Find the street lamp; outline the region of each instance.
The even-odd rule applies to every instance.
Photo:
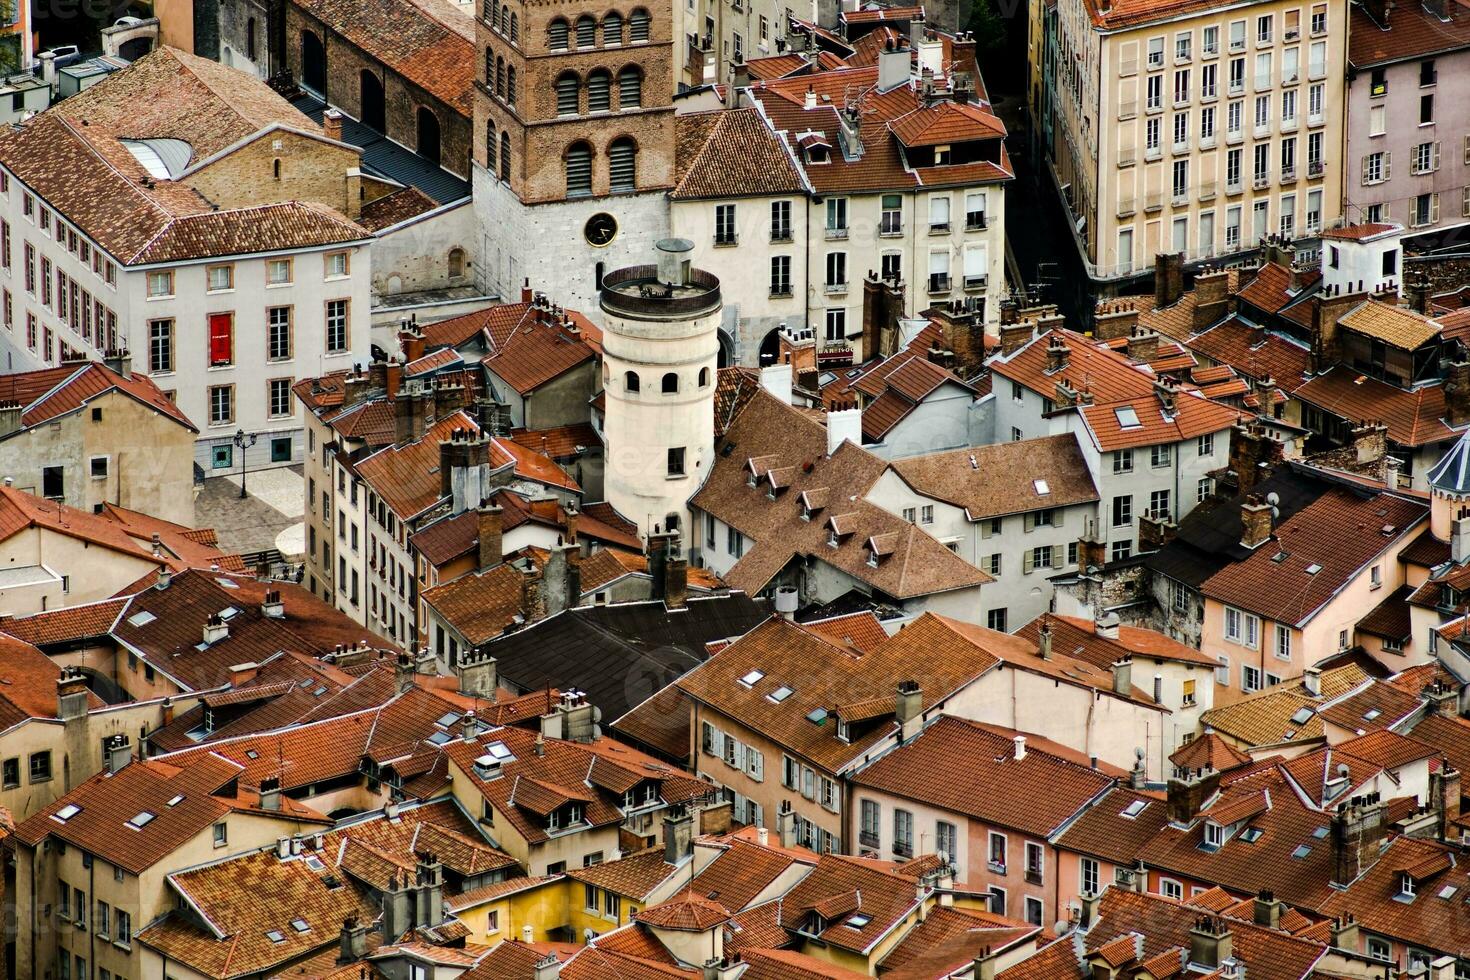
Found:
[[[257,434],[246,434],[242,429],[238,429],[232,439],[232,444],[240,451],[241,463],[241,482],[240,499],[245,499],[247,495],[246,488],[246,450],[254,446],[257,440]]]

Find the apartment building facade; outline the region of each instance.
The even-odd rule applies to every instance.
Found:
[[[1155,254],[1182,252],[1190,262],[1250,250],[1269,234],[1306,242],[1339,218],[1344,167],[1329,164],[1343,144],[1348,5],[1340,0],[1318,2],[1113,4],[1102,0],[1060,0],[1055,21],[1057,35],[1050,66],[1052,104],[1042,107],[1054,137],[1049,151],[1052,174],[1074,220],[1077,243],[1091,279],[1114,289],[1150,268]]]
[[[1470,178],[1470,112],[1448,85],[1470,69],[1470,14],[1455,3],[1393,4],[1377,2],[1352,5],[1348,59],[1350,67],[1346,107],[1347,120],[1344,217],[1349,221],[1400,222],[1411,234],[1470,223]]]

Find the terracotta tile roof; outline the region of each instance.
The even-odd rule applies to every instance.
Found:
[[[634,919],[649,926],[676,931],[703,932],[728,921],[730,914],[724,905],[691,892],[685,892],[677,897],[635,913]]]
[[[516,877],[461,893],[449,899],[448,905],[451,912],[460,912],[522,891],[533,890],[549,883],[562,881],[563,875],[543,876]]]
[[[1098,857],[1125,866],[1134,866],[1143,848],[1168,823],[1165,802],[1155,797],[1123,787],[1118,787],[1111,790],[1080,815],[1056,840],[1058,847]],[[1125,815],[1131,807],[1140,807],[1132,817]]]
[[[448,743],[441,749],[457,771],[455,779],[462,778],[496,808],[498,817],[503,815],[528,842],[537,843],[548,839],[545,822],[539,814],[522,806],[521,786],[530,778],[571,800],[585,796],[584,818],[592,828],[620,824],[622,795],[590,788],[585,779],[594,759],[628,771],[640,780],[658,783],[661,798],[672,806],[709,793],[710,785],[621,743],[603,737],[588,744],[551,739],[544,741],[544,753],[538,756],[534,748],[540,733],[502,726],[469,741],[458,740]],[[484,778],[474,762],[487,753],[487,746],[499,742],[514,757],[501,765],[496,776]]]
[[[889,639],[889,635],[875,615],[870,610],[862,612],[805,622],[802,627],[836,642],[841,646],[865,654],[874,652]]]
[[[1366,497],[1335,486],[1275,529],[1274,540],[1253,551],[1247,559],[1229,564],[1206,580],[1199,589],[1206,596],[1280,622],[1301,627],[1361,573],[1379,555],[1412,532],[1427,517],[1427,507],[1420,501],[1388,492]]]
[[[65,643],[85,639],[94,639],[108,635],[126,604],[126,599],[117,598],[54,610],[25,617],[0,620],[0,631],[28,643],[40,646]]]
[[[1050,836],[1078,811],[1113,784],[1113,779],[1088,767],[1027,745],[1023,758],[1017,760],[1015,737],[1021,733],[1007,734],[986,729],[960,718],[944,717],[927,727],[918,737],[893,750],[853,776],[854,783],[923,803],[928,806],[965,814],[991,825],[1009,827],[1037,837]]]
[[[1458,956],[1470,954],[1470,922],[1463,913],[1463,896],[1470,882],[1462,868],[1456,867],[1450,849],[1433,841],[1396,836],[1375,863],[1344,890],[1333,893],[1321,910],[1331,916],[1355,915],[1366,930],[1409,944]],[[1407,902],[1399,898],[1401,878],[1407,872],[1415,877],[1415,896]]]
[[[1337,365],[1319,375],[1295,389],[1294,396],[1310,405],[1357,424],[1378,420],[1387,425],[1389,438],[1402,446],[1414,447],[1433,444],[1455,438],[1459,432],[1443,422],[1446,413],[1443,386],[1438,384],[1421,387],[1411,392],[1358,373],[1343,365]]]
[[[1435,712],[1427,714],[1413,724],[1410,733],[1414,739],[1430,746],[1443,755],[1452,768],[1462,772],[1470,765],[1470,722],[1456,715]]]
[[[435,422],[417,442],[385,447],[355,464],[358,474],[402,520],[416,517],[441,499],[440,454],[440,442],[449,440],[453,434],[460,432],[478,434],[480,430],[474,419],[467,412],[457,411]]]
[[[920,876],[901,873],[892,863],[854,857],[823,855],[816,868],[793,887],[781,900],[781,924],[788,930],[809,927],[809,915],[824,905],[830,910],[845,909],[835,917],[825,916],[820,939],[833,947],[863,953],[919,906],[916,890]],[[855,912],[869,918],[858,927],[846,924]]]
[[[1208,732],[1182,746],[1168,757],[1175,768],[1189,770],[1210,770],[1221,772],[1250,763],[1250,756],[1232,746],[1214,732]]]
[[[1074,433],[1017,442],[1009,442],[905,458],[891,462],[889,467],[916,492],[965,508],[968,519],[973,520],[1095,501],[1099,498]],[[1017,466],[1024,466],[1026,479],[1005,479],[1002,475],[1018,473]],[[1048,493],[1039,493],[1038,481],[1044,482]]]
[[[414,377],[431,373],[448,366],[463,364],[463,359],[457,350],[446,347],[403,365],[402,371],[403,377]]]
[[[1050,943],[1035,954],[997,973],[997,980],[1081,980],[1090,974],[1084,972],[1071,936],[1067,936]]]
[[[828,457],[826,427],[763,391],[757,391],[719,443],[718,459],[692,505],[735,527],[755,543],[725,577],[732,587],[756,594],[793,558],[808,553],[881,592],[900,600],[947,590],[973,587],[992,580],[923,531],[861,498],[882,473],[884,462],[849,441]],[[805,521],[797,502],[803,492],[821,489],[856,499],[848,503],[838,548],[828,547],[827,511],[823,511]],[[790,486],[769,501],[764,489],[747,486],[748,461],[770,457],[760,476],[770,469],[793,468]],[[896,535],[893,552],[874,567],[868,563],[867,540],[886,534]]]
[[[664,859],[664,847],[659,845],[609,861],[584,868],[568,870],[567,877],[608,890],[641,903],[647,901],[649,895],[675,873],[679,866],[669,864]]]
[[[100,772],[16,827],[16,837],[32,848],[51,835],[136,874],[165,859],[192,838],[203,833],[233,810],[245,810],[281,821],[284,829],[303,822],[329,823],[319,814],[284,797],[278,814],[258,808],[258,795],[246,795],[233,788],[242,770],[237,764],[205,754],[183,768],[157,760],[134,760],[115,773]],[[135,828],[140,814],[154,815]],[[64,818],[59,815],[63,810],[72,814]]]
[[[888,126],[904,145],[910,147],[948,144],[986,137],[1005,137],[1005,126],[988,108],[970,103],[961,104],[946,101],[930,106],[921,106],[891,121]]]
[[[1321,233],[1321,237],[1334,240],[1362,241],[1382,235],[1401,230],[1401,226],[1389,223],[1359,223],[1338,228],[1326,229]]]
[[[1295,301],[1320,279],[1320,272],[1315,271],[1299,275],[1297,289],[1292,289],[1292,271],[1281,263],[1269,262],[1262,266],[1251,280],[1236,291],[1235,296],[1266,314],[1278,314]]]
[[[818,709],[828,712],[864,698],[893,697],[897,682],[912,679],[920,685],[926,710],[997,664],[996,655],[963,639],[938,618],[928,613],[903,630],[898,637],[869,654],[858,655],[811,631],[776,617],[765,622],[675,682],[683,693],[727,716],[755,726],[791,752],[835,773],[858,760],[875,744],[892,733],[896,723],[889,721],[844,743],[836,737],[834,724],[814,724],[807,716]],[[785,685],[793,693],[774,703],[767,696]],[[765,673],[749,687],[739,681],[755,669]],[[924,645],[931,655],[915,660],[911,644]]]
[[[1389,727],[1399,722],[1422,706],[1417,696],[1386,682],[1370,679],[1354,691],[1323,706],[1318,712],[1324,720],[1352,732],[1366,732]]]
[[[371,231],[377,232],[425,213],[438,207],[437,202],[418,188],[409,186],[402,188],[362,205],[358,219],[359,224]]]
[[[581,450],[601,448],[602,440],[594,427],[588,421],[553,428],[532,430],[521,428],[510,430],[509,439],[524,448],[555,460],[578,456]]]
[[[741,976],[750,980],[858,980],[869,974],[853,971],[823,958],[791,950],[776,949],[770,950],[749,949],[742,954],[742,959],[747,965]]]
[[[1413,351],[1437,338],[1441,329],[1436,322],[1409,309],[1370,299],[1339,317],[1337,322],[1344,327],[1402,350]]]
[[[680,115],[675,119],[678,180],[670,195],[674,199],[722,198],[806,193],[808,186],[786,143],[768,128],[756,109],[736,109]]]
[[[1057,382],[1063,380],[1092,393],[1093,403],[1078,409],[1096,446],[1103,451],[1190,439],[1230,428],[1239,417],[1238,410],[1208,400],[1188,388],[1175,392],[1175,413],[1166,416],[1151,375],[1122,355],[1071,331],[1059,330],[1040,335],[1012,355],[993,358],[989,363],[991,371],[1048,398],[1055,398]],[[1061,337],[1069,351],[1066,365],[1054,373],[1047,373],[1049,340],[1054,333]],[[1130,410],[1133,418],[1123,418]]]
[[[548,313],[543,316],[530,316],[496,344],[492,353],[481,362],[481,366],[523,396],[539,387],[596,358],[596,354],[583,335],[581,314],[570,313],[569,323],[575,326],[575,331],[558,322],[552,322]]]
[[[1238,318],[1233,317],[1204,332],[1191,337],[1186,342],[1188,347],[1197,354],[1210,360],[1227,365],[1246,377],[1258,380],[1269,377],[1288,390],[1293,390],[1310,376],[1311,364],[1310,351],[1303,345],[1278,333],[1263,328],[1258,330]]]
[[[126,377],[95,361],[27,372],[0,375],[0,401],[19,403],[22,407],[22,424],[26,427],[36,426],[80,410],[93,400],[114,390],[197,432],[197,428],[155,384],[144,375],[132,374]]]
[[[481,573],[467,575],[422,592],[420,598],[462,635],[471,644],[483,643],[496,636],[521,617],[524,572],[512,564],[501,564]]]
[[[1017,631],[1018,635],[1034,643],[1038,642],[1042,623],[1051,627],[1055,651],[1105,670],[1126,655],[1211,667],[1215,666],[1215,660],[1197,650],[1154,630],[1119,625],[1116,639],[1098,635],[1095,621],[1045,613]]]
[[[1357,631],[1404,643],[1411,637],[1409,597],[1416,591],[1406,584],[1388,595],[1356,624]]]
[[[816,864],[815,854],[797,854],[775,847],[763,846],[740,837],[724,838],[722,853],[706,865],[689,884],[689,892],[718,900],[721,905],[736,912],[744,911],[773,883],[796,864],[806,868]]]
[[[452,4],[421,0],[388,0],[384,3],[364,4],[348,0],[305,0],[302,9],[362,51],[420,87],[466,118],[470,115],[470,94],[477,78],[473,19]]]
[[[908,21],[923,15],[923,7],[919,5],[905,6],[877,7],[845,11],[840,14],[840,20],[846,24],[871,24],[889,21]]]
[[[1009,949],[1023,949],[1033,945],[1042,932],[1042,928],[982,911],[956,907],[936,906],[881,961],[880,970],[885,980],[930,980],[935,977],[952,975],[984,953],[1002,953]]]

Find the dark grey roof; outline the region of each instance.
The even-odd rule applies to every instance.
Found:
[[[690,598],[685,609],[668,611],[661,600],[573,608],[491,641],[486,648],[496,659],[500,682],[523,694],[550,685],[563,690],[580,689],[601,712],[605,723],[615,720],[708,658],[705,643],[742,636],[769,615],[767,603],[737,591],[727,595]]]
[[[343,140],[362,149],[363,168],[368,173],[419,189],[441,205],[471,196],[470,184],[445,170],[433,162],[388,139],[385,135],[353,119],[343,116]],[[291,100],[297,109],[318,123],[322,122],[325,104],[321,99],[303,91]]]
[[[1432,488],[1451,494],[1460,495],[1470,495],[1470,430],[1461,435],[1451,448],[1429,472],[1426,479]]]
[[[1219,570],[1236,561],[1244,560],[1252,552],[1240,544],[1243,533],[1241,514],[1242,499],[1238,496],[1228,499],[1212,498],[1196,506],[1180,523],[1175,539],[1144,559],[1144,565],[1152,571],[1196,588]],[[1275,494],[1276,515],[1273,524],[1278,525],[1317,499],[1331,487],[1339,485],[1302,468],[1286,464],[1253,490],[1264,499]]]

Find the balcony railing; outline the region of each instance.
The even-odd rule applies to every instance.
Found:
[[[876,831],[861,830],[859,836],[859,842],[862,847],[876,848],[880,848],[880,836]]]
[[[828,282],[824,284],[824,292],[828,294],[838,294],[845,293],[849,290],[848,282]]]
[[[846,227],[833,227],[829,226],[825,228],[825,239],[830,241],[837,240],[846,240],[850,230]]]
[[[1133,166],[1136,162],[1136,148],[1131,147],[1121,148],[1118,153],[1118,167],[1124,167]]]
[[[903,227],[901,218],[892,215],[884,214],[881,219],[879,233],[880,237],[897,237],[903,235]]]
[[[1256,174],[1253,179],[1253,189],[1260,190],[1269,187],[1271,180],[1270,172]]]
[[[1284,183],[1296,180],[1296,170],[1294,165],[1283,167],[1281,173],[1281,181]]]
[[[1309,162],[1307,173],[1310,178],[1315,178],[1323,176],[1325,172],[1325,162],[1318,160]]]
[[[951,227],[948,221],[943,222],[931,222],[929,226],[929,235],[936,235],[949,234]]]

